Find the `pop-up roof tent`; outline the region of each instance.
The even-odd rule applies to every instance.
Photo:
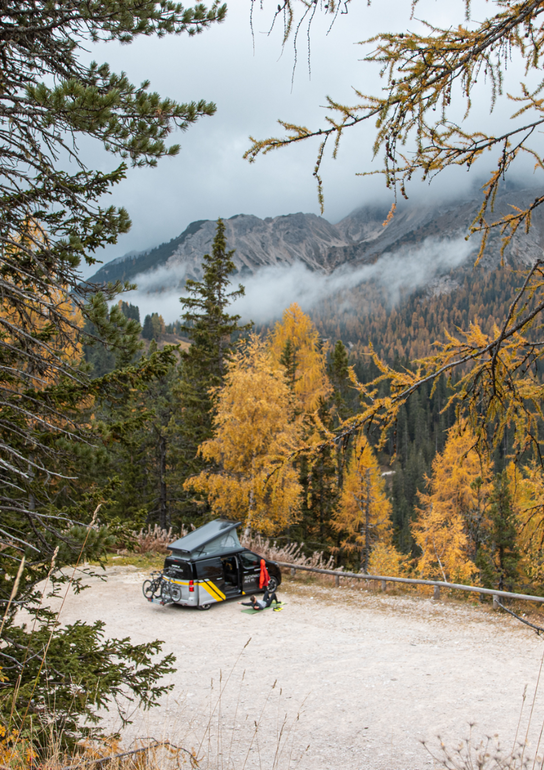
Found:
[[[168,547],[175,555],[187,559],[224,553],[241,548],[236,529],[242,523],[218,519],[208,523],[177,540]]]

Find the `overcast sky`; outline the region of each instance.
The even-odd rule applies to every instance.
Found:
[[[226,21],[193,38],[181,35],[158,39],[141,39],[130,45],[104,44],[92,48],[89,58],[109,62],[114,71],[124,70],[135,84],[149,78],[153,90],[182,102],[203,98],[217,103],[217,113],[173,137],[182,144],[178,157],[162,159],[156,169],[133,169],[107,202],[126,206],[134,224],[130,232],[120,238],[117,245],[97,255],[106,262],[131,250],[144,250],[179,235],[192,220],[226,218],[241,213],[265,217],[300,212],[319,213],[313,172],[316,144],[277,151],[250,164],[241,157],[249,145],[249,135],[262,138],[279,133],[278,118],[312,127],[321,125],[326,94],[350,104],[353,100],[353,86],[367,93],[379,93],[378,67],[361,61],[366,49],[356,43],[381,31],[420,30],[418,19],[410,20],[410,0],[377,0],[368,8],[366,0],[353,0],[347,14],[341,14],[327,36],[330,17],[317,13],[311,36],[311,79],[308,71],[306,31],[299,34],[298,63],[292,84],[294,58],[292,41],[281,53],[281,28],[267,35],[274,2],[264,2],[264,12],[255,1],[254,41],[249,22],[250,0],[231,0]],[[372,170],[372,156],[373,126],[369,124],[348,134],[341,145],[338,160],[326,159],[322,173],[325,185],[325,217],[334,223],[364,203],[390,200],[382,179],[356,177],[356,172]],[[416,15],[440,26],[463,21],[465,0],[419,0]],[[431,186],[413,184],[411,194],[417,200],[429,195],[468,195],[475,177],[458,170]],[[489,121],[489,99],[476,97],[474,121],[484,119],[491,131],[505,121],[511,108],[500,107]],[[112,167],[116,159],[84,142],[81,147],[90,165],[106,170]],[[473,19],[488,13],[495,4],[481,2],[472,4]],[[519,81],[520,68],[510,67],[510,82]]]

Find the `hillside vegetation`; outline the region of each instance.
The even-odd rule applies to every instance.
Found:
[[[370,344],[379,356],[391,361],[397,358],[412,361],[430,354],[435,342],[445,342],[445,333],[459,328],[467,329],[471,323],[478,322],[485,333],[491,333],[495,325],[501,323],[523,281],[522,272],[509,266],[491,268],[487,266],[469,267],[447,273],[429,287],[424,287],[393,303],[382,286],[372,283],[366,283],[323,300],[310,314],[323,337],[333,340],[343,340],[357,360],[364,361]]]

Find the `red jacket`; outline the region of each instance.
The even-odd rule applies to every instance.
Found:
[[[267,570],[265,560],[261,559],[260,565],[260,569],[259,588],[261,589],[267,586],[270,579],[269,574]]]

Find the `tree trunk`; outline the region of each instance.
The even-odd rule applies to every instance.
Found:
[[[159,525],[164,530],[168,530],[170,525],[169,517],[167,507],[166,471],[166,439],[164,436],[160,436],[159,443]]]
[[[255,461],[255,454],[254,452],[252,462],[252,486],[250,490],[249,497],[249,504],[248,517],[246,521],[246,525],[244,531],[244,537],[248,539],[251,535],[251,528],[253,515],[254,503],[254,487],[253,487],[255,475],[255,471],[254,467]]]
[[[361,554],[361,572],[368,574],[369,560],[371,543],[370,542],[370,504],[371,500],[370,493],[370,469],[367,469],[366,474],[366,484],[365,507],[365,519],[362,534],[364,538],[364,545]]]

